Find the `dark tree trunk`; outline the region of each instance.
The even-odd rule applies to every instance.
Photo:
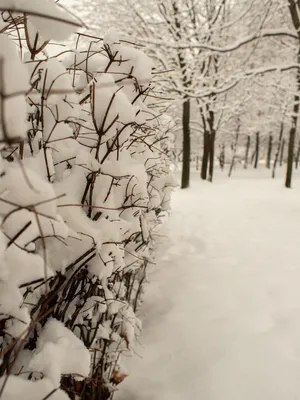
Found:
[[[299,96],[295,94],[294,98],[294,102],[291,128],[289,134],[288,152],[287,161],[287,167],[285,185],[287,188],[291,188],[292,182],[293,165],[294,153],[295,141],[297,122],[298,118],[299,106]],[[300,84],[300,75],[298,72],[298,81]],[[300,61],[300,57],[299,56],[299,60],[298,63]]]
[[[271,167],[272,150],[273,144],[273,136],[271,135],[269,136],[268,147],[267,158],[266,162],[266,166],[269,170]]]
[[[283,130],[284,125],[283,122],[281,124],[279,136],[277,149],[276,152],[274,161],[272,174],[272,178],[275,178],[275,174],[276,168],[278,162],[281,146],[282,142]]]
[[[215,141],[216,133],[214,125],[214,112],[210,110],[209,113],[209,117],[208,122],[210,130],[209,139],[209,175],[208,179],[211,183],[213,181],[214,165],[215,145]]]
[[[257,169],[258,165],[259,157],[260,141],[259,132],[256,132],[256,146],[255,155],[254,168]]]
[[[291,128],[289,134],[288,152],[287,163],[287,167],[285,185],[287,188],[291,188],[292,183],[293,163],[294,154],[295,140],[298,119],[299,107],[299,101],[300,79],[300,72],[298,68],[296,71],[296,84],[293,109],[292,120]],[[290,13],[294,27],[298,35],[298,44],[297,63],[300,64],[300,21],[299,17],[300,7],[299,1],[292,0],[288,0]]]
[[[183,150],[182,171],[181,188],[183,189],[189,187],[190,179],[190,100],[185,98],[183,105],[183,113],[182,117],[183,131]]]
[[[182,117],[183,139],[183,154],[182,165],[181,188],[183,189],[189,187],[190,181],[190,100],[188,96],[184,96]],[[178,61],[180,67],[182,83],[184,88],[188,89],[191,84],[191,81],[188,74],[188,67],[186,58],[183,52],[179,51],[177,54]],[[176,29],[173,31],[174,39],[177,41],[181,41],[182,38],[181,33],[181,21],[179,17],[180,11],[176,2],[177,1],[172,1],[171,4],[173,13],[174,21]]]
[[[256,150],[254,150],[251,157],[251,166],[254,162],[256,153]]]
[[[239,135],[239,129],[238,132],[236,134],[235,141],[233,147],[233,155],[229,171],[228,176],[231,177],[232,171],[235,164],[236,153],[237,151],[237,147]]]
[[[294,150],[295,140],[297,121],[297,116],[299,109],[299,96],[296,95],[294,99],[295,102],[297,97],[298,98],[297,103],[294,104],[293,111],[292,124],[289,135],[288,151],[287,164],[286,178],[285,185],[287,188],[291,188],[292,180],[293,166]]]
[[[213,111],[209,109],[209,105],[206,103],[205,110],[201,107],[199,107],[200,113],[202,119],[203,125],[203,153],[201,169],[201,178],[204,180],[208,179],[211,183],[213,179],[214,167],[215,143],[216,133],[214,123],[215,116]]]
[[[284,159],[285,142],[285,139],[283,139],[282,142],[280,156],[280,166],[282,166]]]
[[[247,137],[246,150],[245,154],[244,169],[247,169],[248,164],[249,152],[250,152],[251,138],[249,134]]]
[[[292,120],[292,124],[289,135],[288,151],[287,164],[286,178],[285,185],[287,188],[291,188],[292,181],[293,165],[294,152],[295,140],[297,121],[298,117],[297,117],[299,109],[299,97],[297,94],[294,98],[295,103],[294,103]]]
[[[210,183],[211,182],[213,181],[214,165],[215,146],[215,131],[213,131],[209,136],[209,142],[210,146],[209,151],[209,175],[208,179]]]
[[[209,139],[210,141],[209,135],[209,131],[208,133],[205,129],[203,139],[203,152],[201,168],[201,179],[206,180],[207,178],[208,163],[209,157]]]

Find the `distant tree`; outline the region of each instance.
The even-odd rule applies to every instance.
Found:
[[[299,105],[300,97],[299,98],[300,84],[300,71],[299,66],[296,70],[296,86],[294,90],[294,101],[292,114],[291,121],[291,126],[289,134],[288,150],[287,165],[287,169],[285,185],[287,188],[291,188],[293,167],[294,153],[295,141],[297,125],[298,121]],[[296,55],[296,63],[300,66],[300,17],[299,19],[300,11],[300,5],[299,1],[293,0],[288,0],[288,4],[291,17],[293,25],[298,36],[298,43]]]

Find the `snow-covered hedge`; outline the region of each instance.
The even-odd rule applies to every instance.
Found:
[[[79,398],[100,400],[111,398],[115,386],[126,377],[119,358],[125,350],[133,349],[135,340],[141,329],[141,324],[135,313],[146,278],[147,264],[152,263],[155,231],[163,212],[169,209],[170,195],[174,182],[169,170],[169,121],[161,112],[153,91],[151,62],[140,50],[119,40],[118,34],[112,29],[103,39],[77,34],[76,49],[71,50],[61,45],[53,46],[49,39],[64,40],[79,23],[51,1],[1,0],[2,19],[0,26],[0,209],[1,220],[0,243],[0,398],[30,400]]]

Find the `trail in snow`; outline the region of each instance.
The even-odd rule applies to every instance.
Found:
[[[173,201],[173,215],[168,224],[168,236],[160,248],[161,257],[147,289],[143,311],[144,331],[138,351],[140,356],[128,361],[131,374],[123,384],[117,400],[291,400],[300,399],[300,181],[296,190],[286,190],[280,180],[233,177],[231,180],[219,179],[212,185],[194,180],[192,189],[176,192]]]

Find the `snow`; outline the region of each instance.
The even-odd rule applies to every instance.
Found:
[[[50,38],[60,40],[67,38],[70,34],[74,32],[75,27],[80,27],[81,25],[73,16],[68,13],[62,8],[57,6],[53,0],[43,0],[42,2],[34,0],[1,0],[0,10],[9,10],[19,12],[26,12],[30,17],[33,24],[42,35],[44,40],[49,40]]]
[[[54,319],[50,319],[45,326],[42,331],[37,342],[37,349],[28,367],[33,371],[40,371],[52,382],[54,387],[59,387],[61,376],[63,374],[78,374],[82,376],[88,376],[90,367],[90,356],[89,351],[84,345],[81,340],[76,337],[72,331],[65,327],[63,323]]]
[[[294,39],[298,39],[294,31],[288,29],[282,28],[284,29],[279,28],[277,29],[261,29],[257,32],[251,34],[240,38],[234,42],[223,47],[214,46],[206,43],[203,43],[192,45],[193,48],[198,49],[210,50],[214,52],[226,53],[237,49],[243,45],[251,42],[262,37],[269,37],[274,36],[289,37]],[[175,44],[151,40],[147,42],[154,45],[159,46],[163,44],[166,48],[171,49],[184,49],[191,48],[191,43],[181,43]]]
[[[202,183],[195,173],[191,189],[176,192],[173,198],[173,215],[167,225],[167,238],[162,240],[158,265],[152,270],[142,310],[143,334],[136,349],[139,357],[135,354],[126,361],[130,375],[121,386],[116,400],[175,400],[190,399],[219,400],[275,400],[300,399],[300,319],[299,315],[300,305],[299,283],[300,279],[299,255],[300,237],[299,212],[300,180],[295,180],[296,189],[288,190],[283,187],[282,179],[274,180],[260,172],[245,171],[235,172],[231,179],[219,172],[214,184]]]
[[[1,118],[0,129],[0,139],[3,140],[6,136],[11,139],[25,136],[24,135],[24,125],[26,118],[26,103],[23,94],[29,89],[28,80],[28,74],[26,68],[22,63],[19,57],[15,47],[11,40],[5,34],[0,34],[0,105],[4,102],[3,108],[1,105],[0,120]],[[18,109],[18,118],[15,117],[15,110]]]
[[[63,391],[58,388],[53,388],[50,382],[46,379],[34,381],[29,381],[21,378],[17,376],[12,375],[7,381],[5,388],[1,397],[4,400],[15,400],[20,398],[20,392],[23,400],[40,400],[43,398],[51,398],[51,400],[68,400],[69,398],[67,394]],[[3,376],[0,381],[1,388],[5,379]]]

